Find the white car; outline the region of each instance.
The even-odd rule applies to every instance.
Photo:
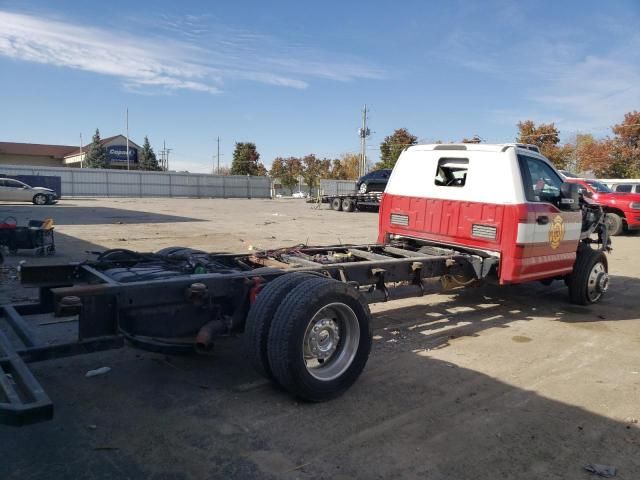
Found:
[[[24,183],[17,180],[5,178],[0,178],[0,201],[20,201],[31,202],[37,205],[43,205],[56,203],[58,199],[56,192],[50,189],[42,187],[32,187]]]
[[[307,198],[307,194],[303,192],[299,191],[292,194],[293,199],[294,198]]]

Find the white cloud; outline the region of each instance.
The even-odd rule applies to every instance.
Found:
[[[600,135],[610,133],[609,126],[622,120],[624,113],[640,108],[640,35],[629,25],[637,25],[638,16],[630,11],[622,22],[619,18],[599,18],[588,32],[578,26],[550,24],[547,19],[529,20],[527,29],[522,29],[521,23],[507,23],[500,36],[490,35],[473,28],[454,29],[442,42],[443,55],[455,63],[478,74],[492,76],[494,89],[501,84],[519,92],[519,98],[509,97],[509,105],[495,102],[496,108],[491,112],[498,123],[515,125],[518,120],[530,119],[545,122],[554,122],[567,135],[580,131],[594,133]]]
[[[160,22],[160,27],[180,38],[138,36],[131,33],[75,24],[65,21],[0,10],[0,55],[24,61],[48,64],[116,77],[130,90],[141,92],[187,90],[212,93],[219,93],[226,80],[243,80],[301,89],[307,87],[310,78],[325,78],[341,81],[348,81],[359,78],[382,78],[382,71],[356,59],[347,59],[343,61],[323,61],[324,54],[300,47],[283,47],[274,38],[227,29],[221,34],[211,36],[198,17],[186,15],[179,23]]]

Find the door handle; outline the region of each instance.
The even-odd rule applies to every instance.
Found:
[[[545,225],[549,223],[549,217],[547,216],[539,216],[538,218],[537,216],[536,222],[540,225]]]

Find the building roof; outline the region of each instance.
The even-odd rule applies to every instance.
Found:
[[[32,156],[47,156],[57,159],[61,159],[72,156],[81,155],[80,146],[58,145],[39,144],[11,142],[0,142],[0,154],[6,154]],[[100,139],[102,144],[105,144],[121,136],[121,134]],[[142,148],[134,142],[129,140],[131,147]],[[88,145],[83,145],[82,152],[86,153]]]
[[[47,156],[62,159],[71,152],[80,148],[76,146],[60,145],[34,144],[30,143],[5,142],[0,142],[0,154],[26,155],[33,156]]]

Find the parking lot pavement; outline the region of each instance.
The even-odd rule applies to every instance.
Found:
[[[129,348],[31,365],[56,405],[55,420],[23,428],[0,427],[0,479],[106,478],[261,478],[342,479],[353,478],[464,479],[527,478],[590,479],[583,467],[591,462],[616,466],[619,479],[640,479],[640,309],[640,264],[637,235],[614,238],[614,251],[610,256],[611,289],[601,304],[588,308],[569,305],[562,282],[502,288],[487,286],[374,305],[374,349],[362,377],[344,396],[324,404],[299,403],[256,375],[245,361],[239,337],[219,342],[212,356],[166,357]],[[106,200],[66,200],[56,207],[0,206],[21,220],[51,216],[56,220],[59,256],[52,258],[19,257],[34,263],[86,258],[85,250],[119,247],[151,251],[176,244],[216,251],[240,251],[301,243],[320,244],[376,241],[377,215],[317,210],[298,200],[110,199]],[[33,294],[4,278],[0,301]],[[112,367],[107,375],[85,379],[86,371],[103,366]]]

